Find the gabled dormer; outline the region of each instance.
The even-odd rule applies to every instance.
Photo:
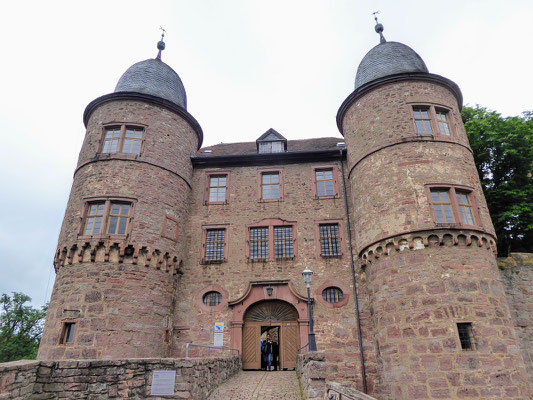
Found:
[[[268,130],[256,140],[257,148],[258,153],[281,153],[287,151],[287,139],[283,137],[280,133],[271,128]]]

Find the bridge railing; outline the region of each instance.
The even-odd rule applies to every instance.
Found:
[[[326,393],[326,399],[331,400],[378,400],[373,397],[360,392],[354,389],[348,389],[344,388],[337,384],[333,383],[328,383]]]
[[[208,358],[211,354],[211,351],[229,351],[231,355],[236,354],[237,356],[241,355],[239,350],[224,346],[212,346],[189,343],[186,343],[186,345],[185,358],[189,358],[189,348],[194,347],[203,349],[207,349],[207,354]]]
[[[309,343],[307,343],[307,344],[299,348],[297,351],[298,354],[307,354],[309,346]]]

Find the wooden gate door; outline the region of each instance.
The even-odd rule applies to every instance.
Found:
[[[281,364],[281,368],[296,368],[297,356],[297,352],[300,346],[299,339],[299,329],[298,324],[295,320],[290,322],[283,322],[281,328],[281,344],[280,348]]]
[[[260,324],[245,323],[243,327],[242,354],[243,369],[261,369],[261,355],[260,346],[261,328]]]

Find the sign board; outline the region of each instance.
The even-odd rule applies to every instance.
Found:
[[[224,326],[224,322],[216,322],[214,326],[214,339],[213,346],[218,347],[222,347],[223,345]]]
[[[153,370],[151,389],[150,395],[160,395],[158,396],[167,395],[174,395],[174,389],[176,374],[176,370]]]

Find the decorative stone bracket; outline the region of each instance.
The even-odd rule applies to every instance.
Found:
[[[81,244],[76,243],[69,247],[65,246],[57,249],[53,262],[56,273],[60,267],[73,264],[85,262],[116,262],[120,263],[129,262],[132,264],[142,264],[147,267],[153,267],[160,270],[162,269],[173,274],[181,274],[182,261],[178,256],[162,250],[127,242],[104,240],[106,241],[88,241]]]

